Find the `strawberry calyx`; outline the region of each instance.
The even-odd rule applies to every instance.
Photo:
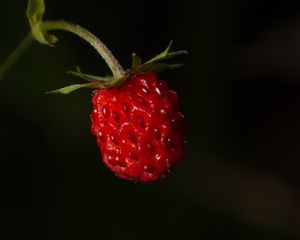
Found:
[[[163,62],[177,56],[187,54],[187,51],[184,50],[171,52],[170,51],[173,41],[170,41],[166,49],[162,52],[151,59],[143,63],[140,57],[136,53],[132,53],[132,63],[131,67],[125,71],[125,75],[119,78],[116,78],[112,76],[99,76],[83,73],[79,67],[77,66],[75,71],[68,71],[67,73],[71,74],[80,78],[86,81],[86,83],[74,84],[58,89],[47,92],[48,93],[53,93],[68,94],[78,89],[83,88],[101,89],[103,88],[116,87],[122,85],[126,80],[135,75],[147,72],[159,72],[170,69],[176,68],[181,66],[184,64],[171,64]]]

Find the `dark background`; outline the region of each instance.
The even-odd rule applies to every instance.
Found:
[[[109,72],[104,63],[90,47],[79,39],[67,33],[57,32],[59,40],[55,48],[34,44],[0,83],[0,195],[1,239],[85,239],[252,239],[300,239],[300,204],[299,183],[300,135],[300,6],[294,1],[249,0],[245,1],[170,1],[98,0],[70,1],[48,0],[45,18],[51,20],[63,19],[77,23],[87,28],[105,42],[125,68],[129,66],[131,52],[136,52],[146,60],[163,49],[170,39],[174,40],[174,50],[185,49],[191,54],[178,60],[187,62],[187,67],[161,74],[179,94],[188,126],[185,158],[167,179],[151,184],[136,184],[117,179],[103,164],[94,138],[90,132],[91,90],[82,90],[67,96],[47,95],[43,92],[77,82],[75,78],[64,73],[78,65],[86,72],[94,74],[104,74]],[[28,32],[28,25],[25,18],[26,0],[0,1],[0,61],[4,59]]]

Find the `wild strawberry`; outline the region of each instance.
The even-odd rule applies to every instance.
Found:
[[[171,90],[166,82],[158,79],[157,74],[153,73],[145,73],[130,77],[121,87],[96,90],[92,101],[94,108],[91,115],[92,125],[92,133],[96,136],[97,142],[101,150],[103,161],[118,176],[124,179],[146,182],[156,180],[168,172],[172,166],[182,158],[183,154],[183,119],[179,109],[177,95],[174,91]]]
[[[170,90],[169,85],[164,81],[159,79],[155,72],[168,68],[175,67],[179,65],[169,65],[161,61],[177,55],[186,53],[185,51],[169,52],[171,42],[166,50],[152,59],[142,64],[140,58],[135,54],[132,55],[133,59],[132,67],[125,72],[121,69],[112,77],[99,77],[82,73],[79,68],[73,74],[79,76],[89,83],[72,85],[52,92],[65,94],[82,87],[95,88],[92,102],[94,107],[91,116],[91,128],[92,132],[96,137],[97,143],[100,148],[103,161],[118,177],[128,180],[146,182],[154,181],[159,179],[169,172],[172,166],[183,158],[184,141],[183,137],[184,131],[184,126],[183,117],[180,111],[176,92]],[[113,58],[111,68],[114,73],[120,66],[114,67],[116,60]]]

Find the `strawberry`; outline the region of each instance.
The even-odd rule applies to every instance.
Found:
[[[99,77],[92,75],[82,73],[79,68],[74,72],[71,73],[88,81],[87,83],[74,85],[53,91],[50,93],[61,93],[66,94],[77,89],[82,87],[95,88],[92,99],[93,109],[91,115],[91,132],[96,136],[96,140],[101,152],[104,163],[110,169],[120,178],[133,181],[149,182],[157,180],[164,176],[171,171],[171,167],[182,159],[184,146],[184,125],[183,116],[180,112],[177,93],[171,90],[168,84],[163,80],[159,79],[156,72],[168,68],[177,67],[178,65],[170,65],[162,62],[163,60],[171,58],[174,56],[186,53],[185,51],[169,52],[172,41],[165,51],[146,62],[142,64],[140,58],[135,54],[132,55],[132,67],[122,74],[121,71],[121,77],[116,76],[110,77]]]
[[[97,142],[101,150],[103,160],[106,165],[121,178],[129,180],[147,182],[157,180],[171,170],[169,169],[183,157],[183,119],[179,109],[177,94],[171,90],[165,81],[159,79],[156,73],[144,73],[130,77],[122,86],[115,88],[108,88],[95,91],[92,101],[94,108],[91,115],[92,127],[92,133],[96,136]]]

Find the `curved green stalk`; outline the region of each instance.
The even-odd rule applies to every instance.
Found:
[[[86,29],[78,25],[73,24],[65,21],[46,21],[42,22],[40,27],[42,31],[46,32],[52,30],[61,30],[69,32],[74,34],[80,37],[86,41],[100,54],[107,64],[111,70],[113,74],[113,75],[116,79],[121,78],[125,75],[125,71],[124,70],[110,51],[103,42],[90,32]]]

